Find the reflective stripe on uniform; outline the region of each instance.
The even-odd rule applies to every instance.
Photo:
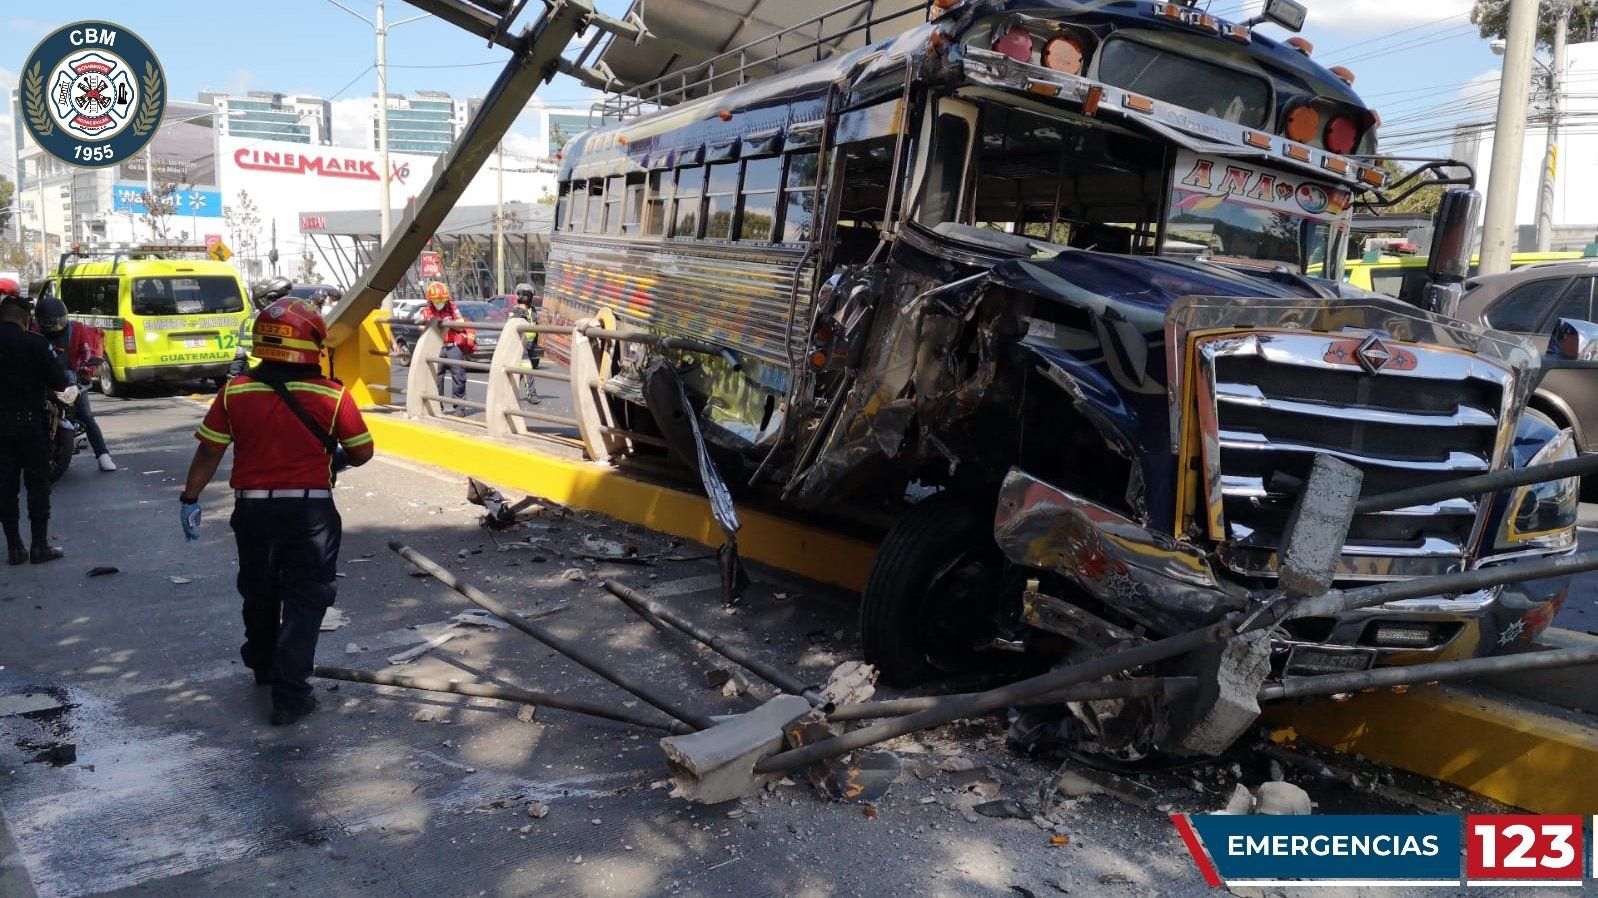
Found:
[[[218,432],[209,428],[202,424],[197,428],[197,434],[201,438],[220,445],[226,445],[232,443],[232,437]]]

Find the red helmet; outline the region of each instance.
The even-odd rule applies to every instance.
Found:
[[[19,283],[14,279],[7,277],[0,277],[0,300],[10,297],[21,298],[21,289]]]
[[[252,331],[253,345],[252,354],[261,360],[303,364],[319,364],[327,329],[315,303],[308,299],[290,296],[277,300],[259,313],[254,322]]]
[[[432,281],[425,287],[425,298],[438,309],[451,300],[451,294],[447,285],[440,281]]]

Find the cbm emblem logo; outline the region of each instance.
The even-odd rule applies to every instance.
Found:
[[[166,108],[166,82],[159,60],[144,41],[123,26],[101,21],[84,21],[61,27],[41,41],[23,64],[19,96],[24,127],[42,149],[70,165],[96,168],[116,164],[138,154],[154,138]]]

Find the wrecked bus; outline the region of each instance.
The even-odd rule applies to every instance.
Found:
[[[687,352],[630,344],[603,390],[630,429],[655,433],[692,465],[696,423],[718,468],[735,488],[770,490],[797,507],[893,516],[861,601],[866,659],[903,683],[1024,653],[1063,656],[1191,628],[1247,606],[1249,591],[1272,588],[1285,521],[1314,456],[1325,453],[1362,469],[1366,494],[1574,456],[1570,437],[1526,405],[1543,349],[1443,315],[1464,274],[1479,195],[1451,190],[1440,216],[1429,311],[1340,283],[1353,206],[1387,200],[1395,188],[1375,162],[1377,115],[1352,91],[1353,74],[1317,65],[1302,39],[1276,40],[1260,22],[1230,23],[1182,3],[940,0],[916,28],[718,91],[640,87],[660,108],[573,139],[564,151],[546,297],[566,321],[611,314],[622,324],[719,348]],[[1578,483],[1565,480],[1355,517],[1336,571],[1338,584],[1414,578],[1573,549]],[[1478,656],[1530,638],[1547,626],[1569,583],[1553,579],[1285,623],[1272,648],[1276,671],[1299,674]],[[1272,0],[1270,21],[1296,30],[1302,9]],[[1427,183],[1460,183],[1438,165]]]

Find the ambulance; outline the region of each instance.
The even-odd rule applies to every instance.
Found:
[[[105,363],[99,368],[96,383],[108,397],[125,397],[130,386],[224,379],[237,353],[240,329],[252,317],[240,273],[232,265],[203,258],[205,247],[171,244],[148,244],[104,250],[75,249],[62,255],[56,272],[31,288],[34,300],[54,295],[62,300],[71,319],[103,335]]]

